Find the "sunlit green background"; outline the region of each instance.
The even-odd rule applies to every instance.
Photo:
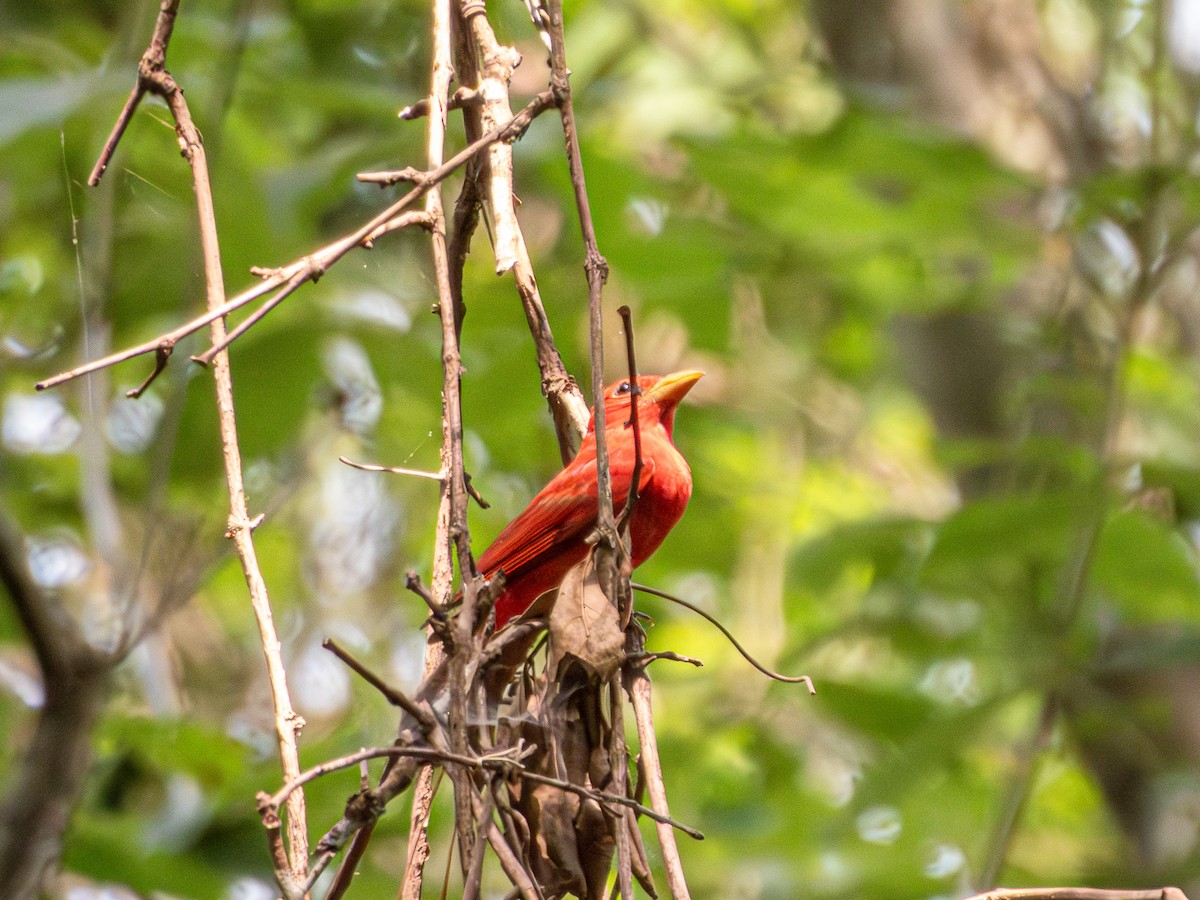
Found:
[[[655,663],[657,721],[674,815],[706,833],[681,849],[695,897],[952,897],[1000,884],[1200,885],[1200,589],[1195,541],[1199,506],[1200,194],[1195,183],[1200,60],[1194,0],[804,3],[763,0],[574,0],[567,5],[567,44],[600,247],[608,258],[609,374],[623,367],[614,309],[632,306],[643,371],[701,368],[708,373],[679,414],[676,436],[697,483],[690,512],[638,577],[717,614],[767,666],[815,678],[818,696],[762,678],[696,615],[648,597],[651,647],[703,658],[704,669]],[[145,358],[44,395],[32,383],[89,357],[150,338],[197,313],[203,303],[192,188],[164,105],[145,102],[99,189],[83,184],[131,83],[157,3],[0,3],[0,506],[25,529],[37,577],[63,596],[100,645],[128,604],[179,607],[117,672],[56,889],[237,900],[270,896],[270,865],[253,795],[279,784],[264,673],[241,571],[222,540],[226,505],[209,374],[185,361],[205,344],[187,342],[143,401],[121,399],[150,369]],[[261,554],[305,731],[306,765],[391,739],[396,714],[318,646],[332,635],[402,686],[419,676],[423,604],[403,589],[404,570],[430,566],[436,496],[433,482],[350,471],[336,457],[437,469],[441,373],[427,237],[393,234],[301,290],[233,347],[240,432]],[[355,183],[354,172],[422,164],[425,125],[394,115],[427,90],[428,10],[421,2],[187,0],[167,59],[207,140],[230,292],[250,285],[249,266],[279,266],[356,227],[395,195]],[[555,470],[559,458],[523,316],[510,280],[494,276],[484,229],[469,261],[463,355],[467,467],[492,509],[470,513],[479,549]],[[587,384],[586,283],[557,119],[545,115],[516,147],[519,210],[552,326],[569,369]],[[8,784],[37,711],[36,666],[7,604],[0,606],[0,785]],[[359,896],[393,896],[402,866],[407,815],[398,805],[383,819],[362,871]],[[520,2],[488,9],[499,36],[525,54],[513,91],[518,102],[546,85],[545,52]],[[314,839],[337,819],[358,775],[322,778],[307,793]],[[436,810],[433,874],[446,866],[449,806]],[[488,872],[490,897],[507,890],[500,872]]]

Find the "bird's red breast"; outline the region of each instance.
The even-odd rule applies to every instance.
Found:
[[[596,524],[598,509],[596,444],[593,421],[576,457],[548,483],[505,528],[478,561],[479,572],[490,578],[503,569],[507,585],[496,603],[496,628],[526,611],[540,595],[558,587],[569,569],[585,557],[589,549],[586,539]],[[630,524],[633,567],[638,566],[653,553],[682,516],[692,491],[691,470],[672,442],[675,408],[703,373],[689,370],[662,376],[639,376],[638,415],[642,461],[638,499]],[[614,506],[618,512],[626,502],[635,465],[635,450],[630,417],[630,385],[626,379],[610,385],[604,393],[606,443],[611,471]]]

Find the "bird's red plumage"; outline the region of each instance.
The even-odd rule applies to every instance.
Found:
[[[591,425],[576,457],[535,496],[523,512],[511,521],[478,561],[478,569],[489,579],[502,569],[506,577],[506,586],[496,603],[496,628],[528,609],[539,596],[558,587],[568,570],[585,557],[589,549],[585,540],[595,526],[598,512],[597,469],[595,434]],[[637,381],[642,392],[638,408],[643,467],[639,481],[639,496],[630,525],[633,566],[638,566],[653,553],[682,516],[692,491],[690,468],[672,442],[675,406],[700,376],[699,372],[683,372],[668,376],[640,376]],[[635,465],[635,453],[627,382],[616,382],[605,391],[605,433],[612,480],[614,506],[618,512],[626,502]]]

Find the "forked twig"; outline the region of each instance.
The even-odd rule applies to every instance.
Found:
[[[215,214],[205,151],[183,93],[163,66],[177,11],[178,0],[162,0],[150,44],[139,65],[137,81],[92,173],[92,183],[101,177],[137,105],[145,94],[152,93],[164,98],[174,119],[179,146],[192,171],[205,276],[207,318],[215,345],[224,340],[226,327],[219,311],[225,306],[225,292]],[[290,779],[299,774],[297,739],[304,722],[292,706],[265,583],[259,567],[252,537],[253,523],[247,508],[234,407],[231,374],[227,356],[216,357],[214,372],[219,426],[230,504],[227,535],[234,541],[245,575],[262,642],[275,711],[275,729],[284,777]],[[288,798],[288,846],[286,854],[281,844],[273,842],[272,852],[277,864],[287,864],[276,873],[286,893],[297,897],[297,886],[307,878],[307,827],[303,794],[297,791]],[[165,366],[171,343],[161,339],[155,344],[156,370],[137,391],[141,392]]]
[[[318,279],[327,269],[356,247],[367,244],[411,205],[493,143],[514,140],[521,135],[535,117],[555,105],[553,93],[546,91],[538,94],[504,126],[486,134],[434,169],[426,172],[423,180],[405,195],[352,233],[279,269],[261,271],[264,279],[258,284],[215,306],[211,305],[205,313],[154,339],[86,363],[38,382],[35,388],[43,390],[144,354],[156,352],[165,344],[173,345],[188,335],[274,291],[279,292],[264,302],[263,311],[256,314],[255,322],[306,281]],[[204,352],[192,358],[207,365],[244,330],[235,329],[228,342],[224,333]]]

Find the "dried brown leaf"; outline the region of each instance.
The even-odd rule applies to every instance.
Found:
[[[618,612],[601,588],[591,556],[570,570],[562,583],[550,617],[550,671],[555,678],[560,677],[564,660],[572,657],[580,661],[589,672],[602,680],[606,679],[622,665],[625,659],[623,631],[620,626]]]

